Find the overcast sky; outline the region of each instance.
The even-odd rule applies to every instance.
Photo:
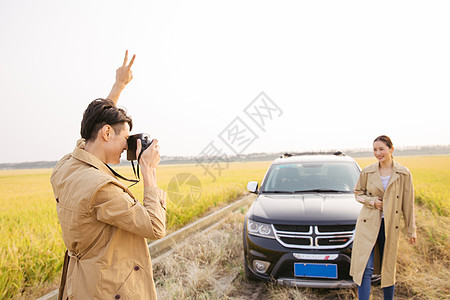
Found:
[[[133,118],[135,133],[144,131],[160,140],[162,155],[198,155],[215,149],[229,154],[240,153],[361,148],[370,148],[374,138],[381,134],[390,135],[396,147],[419,145],[450,144],[450,119],[448,115],[448,103],[450,99],[450,3],[446,1],[217,1],[0,1],[0,81],[3,124],[1,132],[0,163],[46,160],[55,160],[72,151],[79,136],[82,113],[92,99],[107,96],[115,78],[115,70],[121,65],[126,48],[137,55],[133,68],[134,80],[126,87],[119,102]]]

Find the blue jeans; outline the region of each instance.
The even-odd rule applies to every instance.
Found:
[[[366,268],[364,272],[362,281],[361,286],[358,286],[358,298],[361,300],[369,300],[371,289],[371,280],[374,269],[374,249],[372,249]],[[383,217],[381,224],[377,240],[379,246],[380,258],[382,262],[385,240],[385,232],[384,219]],[[394,285],[383,288],[382,287],[383,291],[384,299],[388,299],[390,300],[394,298],[395,285]]]

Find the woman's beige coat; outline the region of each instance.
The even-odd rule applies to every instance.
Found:
[[[394,161],[392,173],[386,191],[384,190],[380,176],[379,167],[378,163],[373,164],[363,169],[361,173],[355,189],[355,194],[356,200],[364,204],[357,221],[353,245],[351,263],[350,274],[356,284],[360,286],[362,281],[362,277],[371,252],[376,242],[382,219],[382,213],[384,213],[386,239],[383,257],[381,264],[381,286],[384,287],[395,284],[396,265],[401,213],[403,213],[405,224],[406,234],[409,238],[416,236],[416,231],[414,211],[414,194],[412,178],[410,171],[405,167]],[[380,197],[383,201],[383,211],[374,208],[371,202]],[[380,267],[380,261],[378,251],[375,251],[376,255],[374,268],[375,272],[379,273]]]
[[[58,162],[51,177],[51,181],[56,199],[57,212],[61,226],[63,239],[69,253],[70,259],[67,275],[67,280],[62,299],[133,299],[156,299],[156,292],[153,280],[152,266],[146,238],[159,239],[165,235],[165,210],[163,206],[165,193],[157,188],[145,189],[143,204],[136,200],[128,188],[117,179],[103,162],[96,157],[84,150],[84,141],[80,140],[72,154],[67,155]]]

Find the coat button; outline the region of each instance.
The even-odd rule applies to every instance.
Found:
[[[121,296],[117,294],[116,296],[115,294],[115,299],[120,299],[121,297]]]
[[[134,269],[136,271],[137,271],[141,268],[139,266],[135,266]]]

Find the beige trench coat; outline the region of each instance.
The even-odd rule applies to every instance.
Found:
[[[165,210],[160,200],[165,199],[165,193],[158,188],[144,189],[143,205],[137,201],[127,187],[116,178],[103,162],[96,157],[84,150],[84,141],[80,140],[72,154],[68,154],[59,161],[52,174],[51,181],[56,201],[57,211],[62,231],[62,236],[70,257],[67,275],[67,280],[62,299],[157,299],[153,278],[152,266],[146,238],[159,239],[165,235]]]
[[[386,239],[384,250],[383,259],[380,266],[379,252],[375,251],[376,255],[374,265],[375,272],[379,274],[381,268],[381,288],[395,284],[395,278],[400,222],[400,212],[402,212],[404,217],[406,235],[410,238],[416,236],[416,231],[414,211],[414,194],[412,178],[411,174],[407,168],[394,161],[392,173],[386,191],[384,190],[380,176],[379,167],[378,163],[373,164],[363,169],[361,173],[355,189],[355,194],[356,200],[364,204],[357,221],[351,259],[350,275],[352,276],[355,283],[360,286],[362,281],[362,277],[371,252],[376,242],[382,218],[382,213],[384,212],[385,229]],[[383,199],[383,212],[374,208],[371,202],[375,200],[378,196]]]

